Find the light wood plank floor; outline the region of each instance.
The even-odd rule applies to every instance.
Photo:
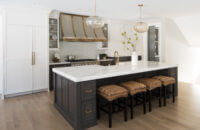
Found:
[[[158,104],[156,99],[153,103],[153,110],[150,114],[149,112],[145,115],[142,114],[142,106],[136,107],[135,110],[135,116],[133,120],[129,118],[128,122],[123,122],[123,113],[118,113],[113,116],[113,128],[111,129],[108,129],[107,115],[103,113],[100,120],[98,121],[98,125],[89,129],[90,130],[112,130],[112,129],[116,130],[162,130],[196,130],[200,129],[200,86],[193,86],[189,84],[183,83],[179,83],[179,95],[177,99],[175,104],[172,104],[170,99],[167,102],[167,107],[158,108]],[[6,99],[4,101],[0,101],[0,130],[72,130],[72,128],[53,106],[53,93],[49,93],[41,93],[24,96]]]

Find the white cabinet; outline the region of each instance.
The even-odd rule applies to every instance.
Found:
[[[47,11],[36,9],[25,9],[27,10],[19,9],[8,9],[6,15],[6,34],[5,50],[6,54],[4,58],[6,62],[4,67],[6,71],[4,77],[5,75],[5,79],[4,94],[6,96],[12,96],[44,90],[48,90],[48,15]],[[32,52],[35,52],[35,65],[32,64],[33,57],[32,56]]]
[[[46,29],[44,28],[38,27],[34,27],[33,30],[33,44],[32,49],[34,53],[35,51],[35,66],[34,64],[32,70],[33,78],[33,91],[41,90],[49,88],[48,87],[48,75],[47,77],[48,69],[48,48],[48,44],[44,44],[47,43],[48,37],[46,33]]]
[[[32,44],[32,28],[27,26],[20,26],[12,25],[8,25],[7,29],[7,33],[6,58],[6,65],[7,63],[6,70],[6,94],[9,94],[23,92],[31,91],[32,89],[32,64],[31,60]]]

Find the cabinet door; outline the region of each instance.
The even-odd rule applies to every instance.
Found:
[[[48,72],[47,68],[48,69],[47,47],[48,47],[47,42],[48,38],[47,36],[47,32],[45,31],[45,27],[37,26],[35,27],[33,27],[33,52],[35,52],[35,65],[33,65],[33,91],[41,90],[46,89],[48,89],[48,80],[47,82],[48,77],[46,76],[48,76],[47,72]]]
[[[155,26],[151,26],[149,27],[148,36],[148,60],[151,61],[159,61],[158,50],[158,30]]]
[[[14,25],[8,25],[7,28],[7,35],[6,54],[6,62],[7,66],[6,67],[6,87],[5,94],[11,94],[23,92],[32,91],[32,27],[28,26]]]

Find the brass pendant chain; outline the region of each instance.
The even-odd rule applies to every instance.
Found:
[[[95,9],[94,14],[95,12],[95,18],[96,16],[96,0],[95,1]]]
[[[142,10],[143,4],[140,4],[138,5],[140,9],[140,22],[142,22]]]

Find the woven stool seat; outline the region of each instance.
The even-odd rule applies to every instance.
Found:
[[[128,81],[130,82],[124,82],[120,84],[120,85],[128,90],[130,95],[134,95],[138,93],[145,92],[146,92],[146,85],[143,84],[138,82],[132,81]]]
[[[143,79],[139,79],[138,82],[139,82],[146,85],[146,87],[148,90],[152,90],[159,87],[162,87],[162,82],[159,80],[151,78],[141,78]]]
[[[175,83],[175,78],[166,76],[158,75],[160,76],[154,76],[153,78],[161,81],[164,86],[166,86],[171,85]]]
[[[99,88],[98,89],[98,94],[102,96],[109,101],[111,101],[115,100],[119,98],[126,97],[128,97],[128,91],[124,88],[117,85],[105,85],[107,86],[102,86]]]

